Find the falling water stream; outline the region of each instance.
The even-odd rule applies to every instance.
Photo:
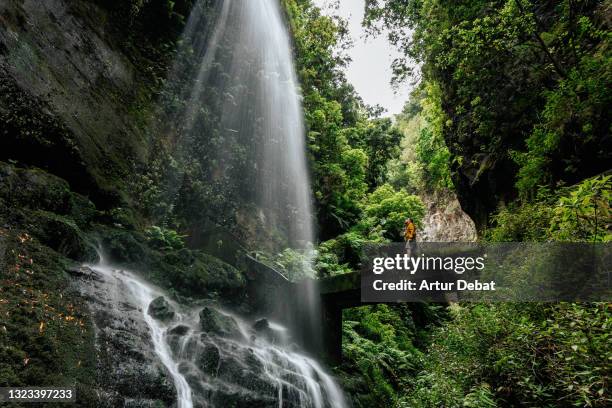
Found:
[[[213,215],[224,219],[238,219],[241,212],[244,224],[259,223],[255,236],[263,246],[273,239],[276,246],[266,246],[275,250],[291,247],[306,250],[313,241],[311,195],[305,152],[305,135],[300,92],[293,62],[290,40],[278,0],[219,0],[215,2],[201,0],[196,2],[181,39],[182,45],[167,84],[167,93],[173,95],[168,121],[170,128],[160,134],[173,134],[175,156],[193,169],[194,162],[201,173],[192,172],[188,178],[201,177],[200,182],[217,192],[209,206],[230,203],[236,206],[226,214],[222,208]],[[88,266],[99,278],[93,280],[94,288],[86,289],[92,298],[117,303],[119,321],[124,310],[130,313],[129,321],[141,320],[139,328],[146,325],[155,354],[173,381],[179,408],[228,406],[342,408],[346,406],[343,395],[334,381],[315,360],[297,351],[298,347],[290,341],[303,344],[305,335],[321,340],[318,290],[305,284],[298,317],[282,311],[271,318],[286,317],[285,321],[293,323],[290,328],[265,319],[253,323],[220,309],[214,305],[197,307],[173,303],[163,291],[150,285],[136,274],[116,269],[102,261]],[[177,197],[181,181],[187,178],[179,176],[168,183],[169,196]],[[168,313],[162,316],[155,314],[159,306]],[[132,319],[135,309],[141,312],[141,318]]]
[[[306,159],[304,122],[299,83],[296,76],[290,39],[278,0],[218,0],[212,10],[207,5],[211,2],[199,1],[195,4],[182,37],[180,50],[168,81],[168,91],[177,97],[169,102],[172,108],[168,122],[176,125],[170,133],[175,132],[177,153],[183,160],[202,162],[204,181],[222,194],[227,201],[234,202],[251,218],[244,224],[257,221],[265,234],[260,239],[276,240],[276,251],[287,247],[306,248],[313,240],[312,203],[309,175]],[[179,109],[174,109],[177,100],[185,101]],[[236,216],[234,212],[223,216],[230,218]]]
[[[142,319],[146,324],[154,350],[173,382],[176,390],[178,408],[236,406],[253,406],[323,408],[342,408],[346,406],[342,393],[334,381],[315,360],[296,351],[287,329],[280,325],[266,320],[258,320],[255,324],[228,312],[211,306],[183,306],[171,300],[163,290],[148,283],[134,273],[114,267],[102,260],[96,264],[86,266],[97,276],[92,282],[111,299],[117,299],[118,305],[107,305],[112,308],[130,307],[140,311]],[[161,299],[172,312],[172,317],[163,319],[153,313],[151,303]],[[221,325],[223,330],[210,330],[210,322]]]

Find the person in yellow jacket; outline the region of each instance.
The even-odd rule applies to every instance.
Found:
[[[405,222],[404,237],[406,244],[406,249],[409,255],[412,253],[415,248],[416,244],[416,227],[412,219],[408,218]]]

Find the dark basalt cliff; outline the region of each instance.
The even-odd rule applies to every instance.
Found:
[[[87,195],[98,205],[107,208],[129,200],[127,180],[147,157],[149,146],[147,132],[156,92],[164,76],[180,21],[180,14],[168,8],[167,1],[125,2],[118,6],[104,1],[8,1],[0,3],[0,160],[14,160],[21,164],[39,167],[66,179],[74,190]],[[185,13],[189,6],[180,2]]]

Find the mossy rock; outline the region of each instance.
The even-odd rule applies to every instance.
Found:
[[[30,226],[29,230],[38,238],[40,242],[61,254],[69,258],[80,261],[87,262],[95,261],[98,257],[94,246],[71,218],[44,211],[36,211],[30,214],[29,222]]]
[[[188,296],[207,297],[213,297],[217,295],[229,296],[242,293],[246,284],[246,280],[243,274],[234,267],[212,256],[199,251],[193,251],[186,249],[173,251],[163,254],[160,258],[154,255],[150,256],[150,268],[155,271],[155,280],[162,284],[170,285],[175,290]]]
[[[232,316],[226,315],[211,307],[204,307],[199,314],[200,320],[200,326],[203,331],[211,335],[216,335],[221,337],[240,338],[241,334],[238,324]]]
[[[32,168],[20,168],[8,163],[0,162],[0,199],[6,208],[14,212],[19,211],[27,215],[30,211],[43,211],[68,217],[74,220],[79,227],[88,227],[98,214],[95,206],[88,198],[71,191],[69,185],[65,180],[40,169]]]
[[[120,264],[135,265],[146,265],[151,257],[151,250],[147,247],[145,237],[140,233],[133,231],[128,231],[120,229],[100,228],[99,232],[102,236],[102,248],[107,251],[112,261]]]
[[[215,257],[198,250],[183,249],[168,251],[161,251],[150,247],[145,236],[137,231],[131,231],[123,229],[99,228],[103,248],[107,253],[112,262],[126,266],[142,272],[147,279],[162,287],[173,290],[177,293],[187,297],[211,298],[236,296],[244,293],[246,285],[246,279],[242,272],[231,265]]]
[[[0,196],[8,205],[17,207],[33,209],[39,209],[60,214],[67,214],[71,209],[71,201],[70,190],[67,182],[60,178],[38,169],[23,169],[4,162],[0,162]]]
[[[172,307],[168,302],[163,296],[159,296],[152,301],[149,305],[147,313],[154,318],[163,321],[168,321],[174,318],[175,313]]]

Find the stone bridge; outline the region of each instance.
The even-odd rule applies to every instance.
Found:
[[[361,274],[357,272],[339,275],[323,279],[319,281],[319,289],[321,304],[323,355],[325,359],[333,363],[339,363],[342,356],[342,310],[346,308],[356,307],[362,305],[361,300]]]

